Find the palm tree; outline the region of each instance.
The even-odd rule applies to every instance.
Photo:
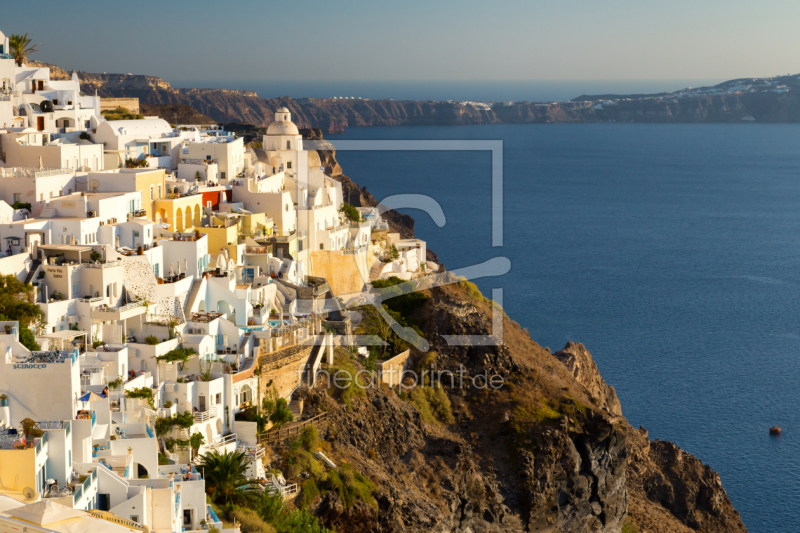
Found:
[[[22,35],[14,34],[9,37],[9,46],[10,52],[18,67],[21,67],[26,60],[28,55],[38,51],[37,47],[42,43],[31,45],[32,39],[28,38],[27,33]]]
[[[214,450],[209,453],[200,456],[200,461],[198,466],[202,468],[207,492],[215,503],[227,505],[245,505],[253,502],[257,496],[257,488],[246,478],[247,460],[244,452],[237,451],[220,453]]]

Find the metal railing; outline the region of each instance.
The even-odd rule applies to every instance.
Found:
[[[236,433],[231,433],[233,434],[225,435],[221,436],[215,439],[210,443],[207,446],[213,449],[238,441],[238,437]]]
[[[271,444],[293,436],[298,436],[304,428],[310,425],[314,425],[318,426],[327,423],[327,412],[323,412],[307,420],[298,423],[290,427],[277,429],[268,431],[257,436],[258,444]]]
[[[115,261],[113,262],[99,263],[83,263],[82,265],[89,268],[102,269],[110,268],[115,267],[119,267],[123,266],[122,263],[123,262]]]
[[[113,307],[109,307],[105,308],[101,307],[93,309],[94,312],[108,312],[110,313],[121,312],[133,309],[140,307],[144,305],[144,301],[139,301],[126,304],[115,308]]]
[[[73,498],[73,504],[76,505],[82,496],[83,494],[82,486],[78,486],[75,491]]]
[[[196,413],[194,413],[193,418],[195,423],[201,423],[216,417],[216,407],[212,407],[208,409],[208,410]]]

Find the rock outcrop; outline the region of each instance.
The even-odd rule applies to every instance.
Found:
[[[604,408],[613,415],[621,416],[622,414],[620,402],[613,387],[606,384],[590,354],[583,344],[572,342],[568,342],[562,350],[553,355],[568,368],[578,383],[586,387],[593,399],[596,399],[600,406]]]
[[[307,399],[308,408],[328,411],[329,423],[322,433],[337,461],[349,463],[375,483],[376,509],[363,503],[346,509],[331,493],[318,502],[315,512],[343,531],[487,532],[620,532],[625,524],[633,524],[642,532],[745,532],[745,528],[722,487],[715,472],[673,444],[648,440],[646,431],[633,429],[619,413],[619,404],[583,345],[570,343],[555,356],[531,340],[527,332],[505,316],[503,344],[499,346],[449,346],[441,335],[487,334],[491,332],[491,302],[479,298],[457,283],[427,291],[428,299],[411,315],[433,346],[436,370],[460,375],[464,381],[442,379],[452,405],[453,424],[426,424],[408,399],[385,387],[372,387],[346,407],[321,390],[314,390]],[[488,374],[503,376],[504,385],[496,389],[478,386],[472,377]]]

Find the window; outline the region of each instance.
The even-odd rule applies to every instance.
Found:
[[[221,393],[217,393],[216,396],[216,404],[220,404],[222,403],[221,398]]]
[[[139,515],[130,515],[130,520],[134,522],[139,522]]]
[[[158,199],[162,199],[162,187],[159,183],[158,188]]]
[[[303,244],[302,240],[299,240],[298,243],[298,251],[303,251]]]
[[[320,243],[320,250],[324,250],[324,244],[322,243]]]
[[[224,172],[220,172],[220,178],[221,180],[225,180],[226,178],[226,173]]]
[[[155,264],[154,265],[154,273],[156,277],[159,277],[159,264],[157,263]]]
[[[288,162],[287,163],[287,169],[291,169],[292,167],[292,162],[290,161]]]
[[[153,201],[154,199],[154,186],[151,185],[150,188],[150,200]]]
[[[21,193],[15,193],[14,192],[13,197],[14,202],[21,202]]]
[[[71,467],[72,465],[72,452],[70,449],[68,452],[68,466]]]
[[[287,141],[287,147],[286,145],[287,150],[290,150],[291,148],[291,141]]]
[[[210,200],[206,202],[206,204],[208,208],[212,208],[212,200],[211,202]]]

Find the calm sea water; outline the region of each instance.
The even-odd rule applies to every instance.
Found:
[[[185,80],[169,80],[174,87],[199,87],[255,90],[260,97],[269,98],[291,95],[296,98],[307,97],[323,98],[340,97],[358,97],[372,99],[423,100],[524,101],[561,101],[571,99],[583,94],[621,94],[670,92],[689,87],[696,87],[716,84],[724,80],[675,79],[671,80],[527,80],[425,81],[414,80],[406,81],[319,81]]]
[[[504,277],[477,281],[486,295],[495,287],[504,288],[504,307],[539,343],[557,350],[570,340],[583,342],[592,353],[606,381],[615,386],[629,422],[649,429],[651,438],[672,440],[719,472],[724,485],[751,532],[800,531],[800,475],[800,412],[797,408],[800,353],[800,125],[505,125],[450,127],[355,128],[331,139],[500,139],[505,143],[505,246],[491,248],[490,159],[489,152],[341,152],[337,155],[346,173],[380,198],[396,193],[424,193],[440,201],[448,220],[442,229],[419,212],[408,211],[417,219],[417,231],[450,270],[502,255],[511,259],[512,271]],[[769,437],[768,427],[781,424],[783,436]]]

